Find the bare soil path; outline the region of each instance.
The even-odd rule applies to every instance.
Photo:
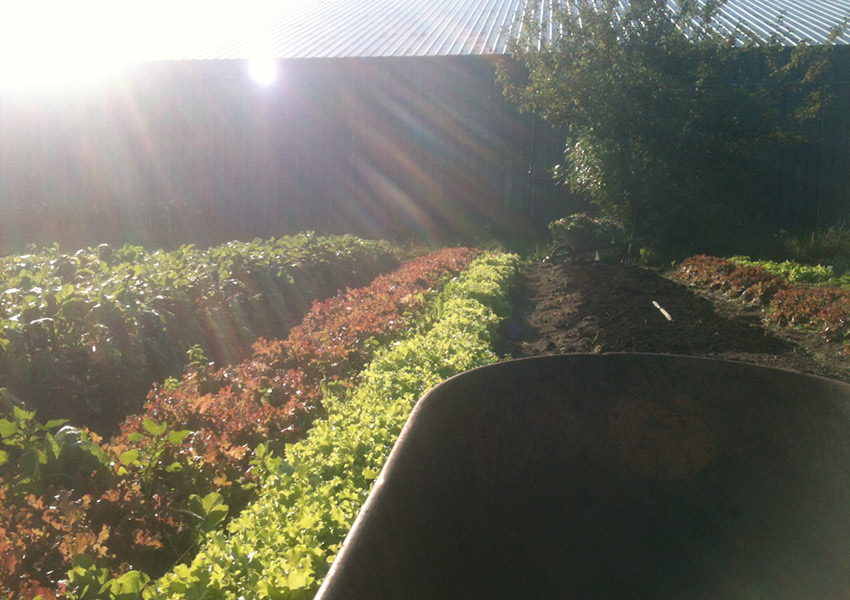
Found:
[[[665,277],[657,271],[630,265],[599,262],[568,262],[559,264],[532,263],[522,271],[513,299],[514,314],[502,327],[503,346],[500,351],[515,358],[564,353],[639,352],[679,354],[744,361],[850,381],[850,360],[838,355],[836,348],[827,346],[816,334],[770,328],[763,325],[761,309],[698,292]]]

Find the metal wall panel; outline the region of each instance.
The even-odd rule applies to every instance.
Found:
[[[24,241],[61,241],[65,248],[102,242],[211,243],[239,237],[280,235],[306,229],[396,238],[469,239],[486,228],[512,234],[526,233],[531,165],[555,164],[562,144],[543,143],[545,127],[532,127],[533,118],[508,105],[494,83],[493,63],[482,57],[409,58],[284,61],[279,84],[265,89],[251,84],[237,61],[195,61],[152,63],[107,95],[86,100],[21,104],[0,97],[0,247]],[[535,189],[539,206],[557,206],[565,191],[548,182]],[[537,223],[546,229],[542,209]]]

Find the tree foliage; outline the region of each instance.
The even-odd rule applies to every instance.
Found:
[[[526,13],[522,34],[513,40],[512,55],[525,69],[503,62],[498,74],[506,96],[526,111],[536,112],[553,125],[567,130],[565,161],[555,168],[555,176],[573,191],[585,195],[604,215],[616,218],[638,233],[649,234],[674,242],[688,239],[696,233],[709,234],[747,225],[763,210],[754,175],[769,146],[799,139],[797,123],[817,114],[822,100],[815,82],[826,64],[826,48],[801,43],[794,49],[782,46],[778,36],[763,40],[741,23],[729,29],[717,19],[725,0],[690,1],[642,0],[557,0],[548,14]]]

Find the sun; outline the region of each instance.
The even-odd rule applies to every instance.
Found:
[[[200,58],[223,37],[254,43],[254,35],[271,13],[287,3],[268,0],[244,0],[240,2],[216,0],[60,0],[34,0],[5,7],[0,22],[0,91],[50,86],[88,86],[107,79],[130,64],[143,61]],[[258,55],[255,47],[252,56],[245,56],[251,76],[266,86],[276,78],[276,68],[265,49]]]
[[[273,84],[277,79],[278,74],[277,65],[273,59],[263,56],[259,56],[252,59],[248,62],[248,70],[253,80],[262,86],[268,86]]]

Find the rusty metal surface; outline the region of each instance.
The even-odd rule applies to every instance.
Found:
[[[432,389],[417,406],[317,598],[321,600],[437,598],[772,598],[829,599],[850,597],[850,386],[835,381],[740,363],[669,356],[614,354],[543,357],[502,363],[463,374]]]

